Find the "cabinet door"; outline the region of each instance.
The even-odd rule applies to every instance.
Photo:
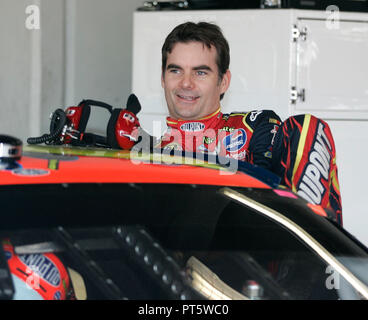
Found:
[[[362,20],[347,20],[341,19],[335,22],[325,19],[297,19],[298,30],[306,29],[306,39],[298,38],[294,45],[295,63],[293,70],[295,86],[297,91],[305,90],[305,100],[298,99],[296,103],[292,105],[292,113],[301,113],[308,112],[326,119],[368,119],[368,15],[357,15]]]

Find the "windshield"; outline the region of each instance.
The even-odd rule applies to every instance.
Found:
[[[150,237],[144,240],[150,246],[163,248],[156,255],[163,253],[177,266],[170,272],[185,275],[183,281],[202,297],[216,299],[357,299],[364,297],[355,285],[357,281],[367,286],[367,251],[334,224],[312,212],[300,199],[291,200],[280,197],[272,190],[241,188],[226,188],[214,186],[162,184],[55,184],[50,185],[16,186],[2,186],[0,192],[3,209],[3,222],[1,226],[1,238],[11,238],[18,254],[34,254],[41,249],[54,251],[61,255],[66,263],[81,273],[86,282],[91,282],[97,275],[81,267],[85,261],[73,252],[73,244],[69,248],[68,243],[78,243],[117,286],[122,286],[126,295],[136,299],[153,299],[165,297],[165,288],[157,289],[152,278],[156,271],[143,268],[145,256],[143,251],[141,262],[132,259],[132,253],[123,256],[116,237],[116,226],[125,226],[142,230]],[[286,225],[232,197],[232,191],[254,200],[257,204],[262,202],[275,209],[283,208],[283,214],[313,238],[322,251],[317,251]],[[67,237],[60,243],[60,237],[56,237],[60,226],[69,233],[74,240],[70,242]],[[90,297],[101,298],[106,296],[90,284]],[[325,251],[331,256],[330,261],[323,255]],[[151,281],[143,280],[145,273]]]

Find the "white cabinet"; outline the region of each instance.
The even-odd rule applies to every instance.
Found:
[[[230,69],[232,73],[232,83],[222,102],[223,112],[240,111],[247,111],[251,109],[273,109],[284,119],[293,114],[310,113],[327,121],[330,125],[336,141],[340,184],[342,193],[344,226],[368,246],[368,211],[366,207],[364,190],[368,177],[368,172],[363,168],[368,155],[368,13],[339,12],[333,21],[329,12],[310,10],[280,9],[273,10],[255,9],[253,10],[229,10],[138,12],[134,13],[132,90],[142,102],[141,123],[149,132],[159,135],[159,130],[153,131],[153,121],[159,121],[155,126],[165,130],[166,105],[160,81],[161,73],[161,47],[167,34],[178,24],[187,21],[205,21],[218,23],[229,42],[231,53]]]
[[[296,62],[291,69],[293,77],[291,82],[296,85],[297,91],[305,89],[305,101],[296,103],[291,110],[292,113],[312,112],[323,118],[368,120],[368,14],[357,15],[354,20],[341,19],[336,27],[329,26],[326,20],[315,18],[301,18],[297,20],[298,30],[306,30],[306,40],[299,38],[293,47],[293,53],[296,58]]]

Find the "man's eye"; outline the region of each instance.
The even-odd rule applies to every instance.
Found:
[[[179,74],[180,72],[180,70],[178,69],[170,69],[169,72],[175,74]]]
[[[207,72],[199,70],[198,69],[197,74],[198,76],[202,76],[207,75]]]

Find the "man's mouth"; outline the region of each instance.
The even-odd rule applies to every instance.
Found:
[[[197,100],[199,97],[200,96],[187,95],[177,94],[177,97],[183,100],[190,102]]]

